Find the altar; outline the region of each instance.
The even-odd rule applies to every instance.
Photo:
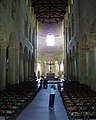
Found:
[[[54,79],[55,77],[55,73],[46,73],[46,78],[49,79]]]

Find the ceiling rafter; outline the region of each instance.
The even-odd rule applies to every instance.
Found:
[[[55,14],[58,16],[58,15],[62,17],[64,17],[64,13],[60,14],[61,12],[60,13],[54,12],[52,13]]]
[[[53,11],[50,11],[50,13],[47,9],[47,11],[38,11],[36,15],[38,16],[39,15],[42,13],[43,15],[43,13],[47,14],[47,13],[55,15],[54,14],[54,13],[59,15],[62,16],[64,15],[64,12],[62,11],[55,11],[57,10]]]
[[[48,17],[47,19],[55,19],[53,18],[57,19],[61,19],[61,20],[65,18],[62,17]],[[46,19],[46,15],[44,18],[44,16],[42,17],[42,16],[38,18],[37,16],[38,21],[40,19]]]
[[[54,22],[58,23],[58,22],[63,20],[64,19],[64,15],[66,12],[66,7],[68,4],[68,0],[45,0],[47,1],[43,0],[32,0],[32,5],[34,9],[34,13],[36,14],[36,18],[37,20],[43,22],[41,23],[46,23],[46,22],[50,23],[54,23]]]
[[[40,11],[43,12],[45,8],[46,10],[47,7],[49,6],[45,7],[35,8],[34,12],[35,10],[35,13],[37,13]]]
[[[41,16],[43,16],[47,14],[46,12],[41,13],[43,12],[40,13],[36,15],[37,18]]]
[[[50,6],[53,8],[58,10],[59,11],[64,11],[65,13],[66,8],[65,7],[63,8],[60,6]]]
[[[45,18],[54,17],[52,18],[56,17],[64,19],[64,15],[60,14],[59,16],[59,13],[55,12],[53,13],[55,14],[51,13],[53,14],[46,12],[42,13],[42,11],[40,15],[40,12],[37,16],[36,15],[37,19],[43,17],[41,18],[45,17],[43,18],[47,17]]]
[[[57,5],[58,6],[52,5],[50,6],[52,7],[48,6],[42,6],[44,7],[40,6],[42,7],[38,6],[38,8],[35,8],[35,12],[38,12],[39,11],[50,7],[51,11],[53,9],[51,8],[59,10],[60,12],[60,10],[64,12],[66,11],[66,8],[64,7],[59,6]]]
[[[34,3],[32,5],[33,7],[38,6],[48,6],[53,5],[58,6],[56,5],[60,6],[58,5],[65,6],[67,5],[60,3],[36,3],[38,4]]]

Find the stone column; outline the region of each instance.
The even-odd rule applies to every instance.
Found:
[[[31,81],[32,79],[32,59],[31,61]]]
[[[88,77],[89,81],[89,85],[91,85],[91,88],[94,90],[96,90],[96,70],[95,65],[94,52],[95,52],[92,48],[89,52],[89,77],[88,75],[89,79]]]
[[[11,47],[10,45],[9,50],[9,75],[8,84],[13,85],[11,84],[15,84],[15,47]]]
[[[34,70],[33,63],[33,59],[31,64],[32,74],[32,80],[34,77]]]
[[[74,75],[74,60],[72,56],[69,63],[70,67],[69,68],[69,78],[70,76],[73,81],[74,79],[73,80],[74,76],[73,78]]]
[[[29,57],[28,64],[28,79],[31,79],[31,59]]]
[[[40,78],[42,74],[43,75],[44,74],[43,69],[43,64],[44,63],[40,62]]]
[[[49,71],[49,65],[47,65],[46,61],[44,64],[45,72],[45,77],[47,74],[46,73],[50,72]]]
[[[86,52],[87,51],[83,50],[82,49],[81,59],[80,63],[81,62],[80,66],[81,70],[81,77],[80,82],[85,83],[86,79],[85,75],[86,77]]]
[[[76,58],[74,56],[74,79],[76,82]]]
[[[20,66],[20,69],[21,81],[24,81],[24,68],[23,57],[23,53],[21,53],[20,56],[20,64],[19,62]]]
[[[58,62],[55,62],[55,76],[58,77],[59,76],[58,72],[59,74],[59,67]]]
[[[0,62],[0,88],[1,90],[5,88],[6,86],[6,47],[1,47],[1,54],[0,58],[1,56],[0,60],[1,64]]]
[[[34,77],[34,57],[32,55],[32,80]]]
[[[18,47],[15,49],[15,83],[19,83],[19,52],[18,49],[19,51]]]
[[[45,72],[45,60],[42,64],[41,62],[41,75],[45,76],[46,75]]]
[[[77,55],[76,58],[76,80],[79,81],[79,59]]]
[[[28,81],[28,58],[27,56],[26,65],[26,81]]]
[[[24,56],[24,78],[25,76],[24,80],[27,81],[28,81],[28,57],[26,56]]]
[[[72,59],[73,59],[72,65],[73,65],[71,68],[71,70],[73,74],[72,73],[73,77],[73,80],[76,81],[76,59],[75,54]]]
[[[58,74],[61,78],[60,66],[61,62],[58,62]]]

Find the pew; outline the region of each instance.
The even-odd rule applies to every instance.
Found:
[[[64,86],[64,91],[62,92],[60,92],[62,99],[64,105],[69,118],[69,120],[96,120],[96,94],[94,91],[92,91],[90,87],[86,85],[78,83],[79,82],[67,81],[66,83],[66,80],[64,84],[63,88]]]

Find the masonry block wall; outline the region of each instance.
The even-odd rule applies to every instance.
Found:
[[[0,3],[0,89],[2,89],[6,88],[7,85],[15,84],[24,81],[28,81],[29,78],[32,78],[32,74],[34,71],[34,64],[35,64],[33,59],[36,58],[36,52],[35,54],[36,44],[36,18],[34,14],[34,11],[30,4],[31,0],[25,0],[21,1],[17,0],[9,0],[11,1],[5,0],[1,0]]]

